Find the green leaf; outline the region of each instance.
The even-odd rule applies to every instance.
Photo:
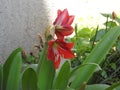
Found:
[[[96,36],[95,41],[99,41],[104,35],[105,33],[105,29],[102,29],[98,31]]]
[[[47,46],[46,44],[41,55],[41,59],[40,57],[37,70],[38,80],[38,89],[41,90],[48,90],[52,88],[53,81],[55,73],[55,69],[52,61],[47,59]]]
[[[2,86],[3,76],[3,69],[1,64],[0,67],[0,90],[2,90]]]
[[[116,67],[117,67],[115,63],[111,63],[110,65],[114,71],[115,69],[116,71]]]
[[[92,31],[88,28],[85,28],[81,29],[79,32],[78,30],[78,35],[77,36],[85,38],[90,38]]]
[[[84,52],[90,48],[90,43],[88,39],[81,38],[77,38],[77,39],[76,43],[74,47],[75,47],[77,52],[82,52],[83,51]]]
[[[20,75],[20,71],[22,64],[21,51],[20,53],[21,49],[22,48],[17,48],[19,49],[14,50],[10,56],[9,56],[7,60],[3,66],[3,90],[18,90],[19,84]]]
[[[117,26],[116,22],[112,21],[108,21],[107,24],[107,26],[111,28]],[[106,23],[103,24],[106,25]]]
[[[116,90],[120,90],[120,85],[116,87]]]
[[[93,63],[100,64],[104,59],[106,55],[111,48],[117,38],[120,34],[120,25],[119,27],[115,27],[108,31],[101,40],[94,48],[92,51],[83,63],[84,64],[89,63]],[[88,80],[89,80],[96,69],[96,67],[94,66],[88,66],[90,65],[83,67],[79,69],[79,74],[77,74],[75,78],[71,84],[70,88],[71,87],[72,88],[76,88],[81,87],[82,83],[84,82],[88,82]]]
[[[116,20],[119,24],[120,22],[120,17],[117,17]]]
[[[116,90],[120,90],[120,82],[118,82],[105,89],[106,90],[114,90],[112,89]]]
[[[94,66],[93,65],[97,67],[96,70],[96,71],[101,70],[102,70],[100,66],[98,64],[94,63],[87,63],[85,64],[80,65],[71,71],[71,75],[69,81],[72,81],[75,77],[78,73],[79,75],[79,69],[83,67],[83,68],[88,65]]]
[[[101,13],[102,16],[107,17],[111,17],[112,19],[112,15],[111,14]]]
[[[70,65],[68,61],[66,61],[61,68],[55,81],[54,88],[55,89],[57,89],[64,90],[67,86],[70,75]]]
[[[105,70],[103,70],[101,74],[103,76],[101,77],[107,78],[108,76]]]
[[[95,84],[91,85],[87,85],[85,89],[86,90],[104,90],[109,87],[109,85],[103,84]],[[112,89],[111,88],[111,90],[112,90]]]
[[[35,71],[33,71],[35,70],[31,68],[27,68],[24,72],[22,78],[22,90],[37,90],[37,75]]]
[[[113,19],[112,14],[108,14],[102,13],[100,14],[103,15],[105,17],[110,17],[108,18]],[[117,14],[115,21],[118,21],[116,22],[120,23],[120,18]]]

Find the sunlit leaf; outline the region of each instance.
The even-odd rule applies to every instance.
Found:
[[[111,28],[117,26],[116,22],[112,21],[107,21],[109,22],[103,24],[106,25],[107,23],[107,27]]]
[[[112,19],[112,15],[110,14],[105,13],[101,13],[102,16],[107,17],[111,17]]]
[[[88,28],[84,28],[80,30],[79,29],[78,35],[79,37],[90,38],[91,34],[92,31]]]

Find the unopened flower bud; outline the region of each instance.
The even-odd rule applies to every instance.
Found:
[[[117,17],[115,12],[113,10],[112,15],[112,19],[116,19],[116,17]]]

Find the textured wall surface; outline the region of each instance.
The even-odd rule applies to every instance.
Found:
[[[49,22],[51,22],[48,13],[50,13],[49,6],[47,8],[46,4],[49,3],[44,0],[0,0],[0,61],[4,60],[11,52],[13,50],[18,47],[22,47],[24,49],[29,52],[33,47],[34,44],[38,42],[37,34],[39,33],[43,36],[46,26],[48,26]]]

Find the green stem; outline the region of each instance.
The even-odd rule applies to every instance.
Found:
[[[91,50],[93,49],[95,41],[98,31],[99,26],[97,26],[95,35],[93,39]]]
[[[77,40],[78,36],[77,29],[78,31],[78,26],[79,25],[75,24],[75,35],[76,39],[75,37],[76,40],[75,45],[76,49],[76,53],[77,57],[76,56],[77,60],[79,59],[78,55],[79,56],[78,44]]]
[[[108,21],[109,15],[107,15],[106,26],[106,33],[108,29]]]

